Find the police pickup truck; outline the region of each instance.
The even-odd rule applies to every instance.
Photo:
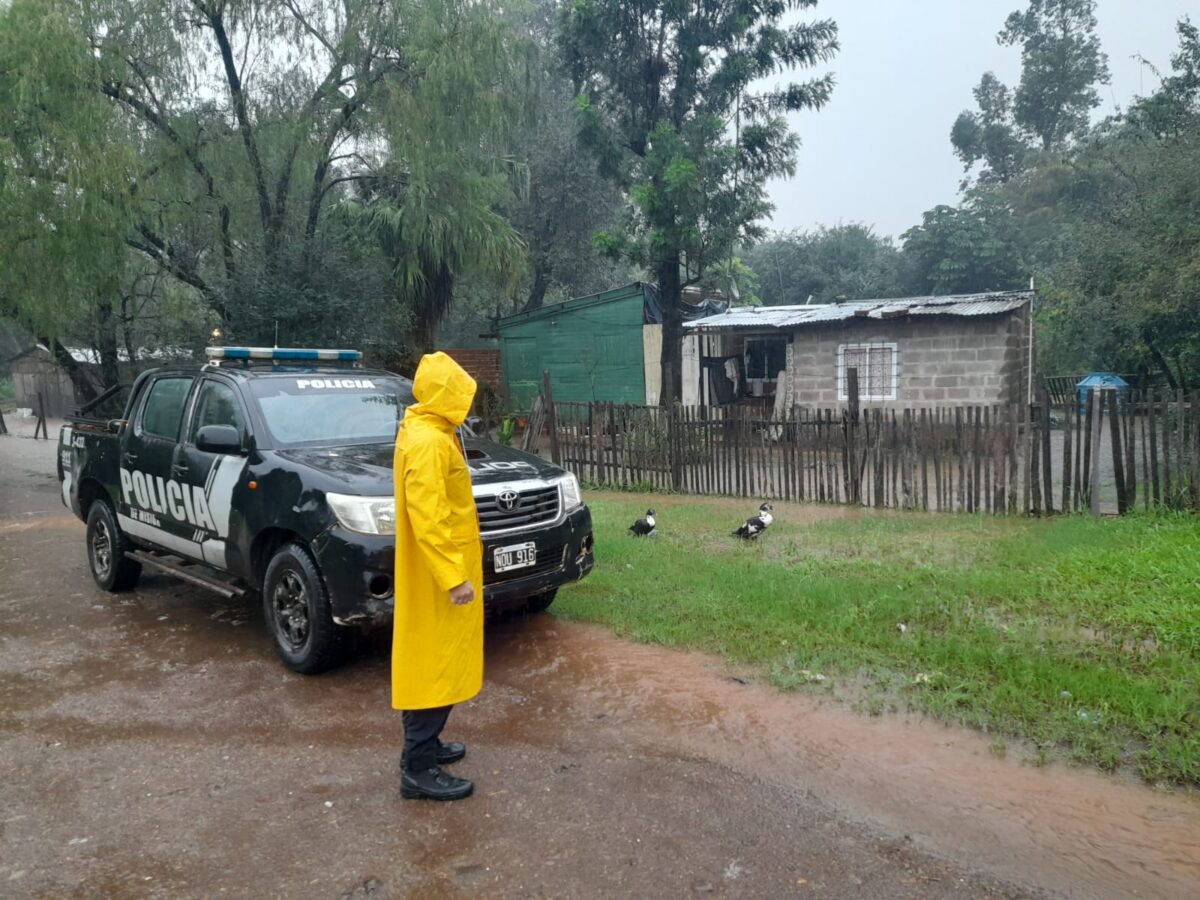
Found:
[[[391,464],[398,419],[413,400],[411,380],[388,372],[361,368],[358,351],[210,348],[203,368],[161,368],[145,372],[134,381],[120,419],[73,418],[61,428],[58,469],[64,503],[86,523],[86,545],[92,575],[101,589],[117,591],[133,588],[147,565],[229,597],[258,593],[278,654],[286,666],[301,673],[318,673],[338,663],[349,631],[386,622],[392,613],[395,517]],[[473,438],[464,428],[463,445],[472,476],[484,547],[484,602],[489,609],[520,607],[539,612],[551,604],[560,585],[584,577],[594,565],[591,517],[574,476],[531,455]]]

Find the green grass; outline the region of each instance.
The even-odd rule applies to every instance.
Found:
[[[828,691],[870,713],[911,707],[999,735],[1028,739],[1038,760],[1064,755],[1108,769],[1133,767],[1147,780],[1200,785],[1200,521],[1183,515],[1093,519],[1072,517],[1036,520],[871,512],[777,504],[777,523],[759,543],[745,546],[727,535],[754,503],[594,492],[588,497],[596,522],[598,562],[594,575],[563,595],[555,609],[566,618],[598,622],[633,640],[721,653],[731,663],[757,668],[765,679],[782,688]],[[624,530],[649,504],[659,509],[660,535],[653,540],[634,540]]]

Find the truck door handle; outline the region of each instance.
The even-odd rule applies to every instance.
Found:
[[[172,465],[172,474],[176,479],[180,479],[186,477],[190,471],[190,468],[185,464],[176,463]]]
[[[135,464],[138,458],[138,454],[129,451],[123,452],[123,461],[128,464]]]

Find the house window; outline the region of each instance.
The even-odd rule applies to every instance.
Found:
[[[765,337],[763,338],[748,338],[745,342],[744,354],[745,362],[745,375],[747,379],[755,379],[767,381],[775,381],[780,373],[786,366],[786,353],[787,339],[783,337]]]
[[[864,401],[896,400],[898,365],[896,343],[871,343],[867,344],[846,344],[839,346],[837,363],[838,395],[840,401],[848,401],[848,385],[847,370],[857,368],[860,399]]]

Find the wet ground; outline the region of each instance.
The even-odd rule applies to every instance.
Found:
[[[873,898],[1188,897],[1200,882],[1200,801],[1059,766],[1035,768],[991,756],[984,737],[913,719],[869,718],[742,681],[713,658],[624,643],[602,630],[541,618],[504,620],[489,632],[485,692],[453,715],[449,737],[467,740],[471,753],[455,770],[478,780],[477,796],[449,806],[399,800],[395,769],[401,725],[388,708],[386,640],[375,641],[347,668],[315,679],[290,674],[275,663],[256,608],[220,600],[164,577],[147,576],[134,594],[108,595],[96,590],[86,570],[81,527],[58,503],[52,444],[0,437],[0,897],[677,897],[681,896]]]

